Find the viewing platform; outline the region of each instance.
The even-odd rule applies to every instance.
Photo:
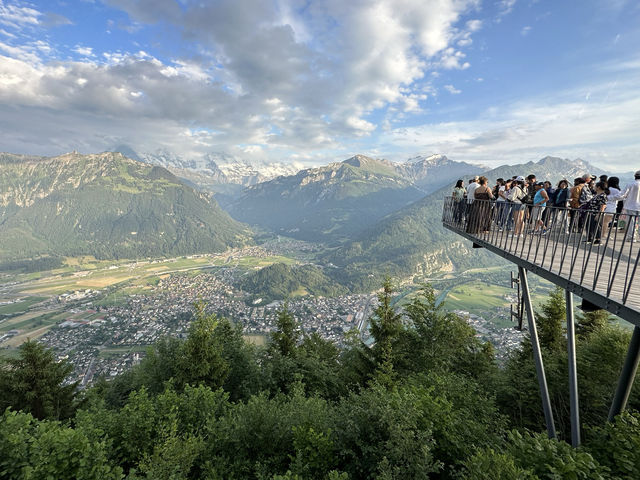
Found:
[[[636,326],[640,326],[640,281],[635,278],[640,259],[640,239],[633,240],[631,234],[636,227],[638,220],[635,216],[605,218],[605,213],[548,207],[542,212],[523,205],[521,210],[522,224],[515,235],[514,204],[506,202],[497,203],[485,200],[475,200],[473,204],[458,205],[452,197],[445,198],[442,220],[444,227],[472,241],[475,245],[483,247],[575,294],[591,303],[620,317]],[[529,219],[538,216],[546,226],[537,228]],[[611,229],[604,226],[605,221],[613,224]]]
[[[640,362],[640,284],[636,278],[640,256],[640,241],[637,216],[609,214],[603,212],[552,207],[538,207],[509,202],[497,202],[486,200],[460,201],[448,196],[444,201],[442,221],[444,227],[473,242],[474,247],[482,247],[518,265],[518,281],[522,289],[522,298],[526,315],[548,434],[552,438],[556,436],[554,421],[534,313],[528,286],[527,272],[531,272],[563,288],[565,292],[572,446],[577,447],[580,443],[580,430],[573,293],[583,299],[583,309],[603,309],[635,325],[607,420],[612,421],[626,406]]]

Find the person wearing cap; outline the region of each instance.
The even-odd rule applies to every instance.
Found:
[[[621,192],[618,198],[623,200],[623,214],[627,215],[627,228],[626,233],[627,237],[637,242],[638,236],[637,232],[638,228],[638,215],[640,215],[640,169],[634,173],[634,182],[627,185],[625,187]]]

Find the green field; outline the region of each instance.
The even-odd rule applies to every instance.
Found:
[[[0,317],[5,316],[9,316],[14,315],[18,313],[25,312],[33,305],[42,301],[46,299],[46,297],[36,296],[31,296],[21,301],[1,306],[0,307]]]
[[[452,288],[445,299],[446,308],[450,310],[484,311],[509,305],[509,301],[504,296],[515,293],[512,289],[494,285],[485,284],[479,281],[474,281]]]
[[[266,345],[268,337],[269,336],[257,334],[246,334],[248,335],[243,335],[243,339],[244,338],[246,342],[252,343],[258,346],[262,346]]]

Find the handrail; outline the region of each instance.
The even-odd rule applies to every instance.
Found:
[[[483,245],[499,250],[583,288],[594,292],[611,301],[640,312],[640,287],[635,279],[640,263],[640,238],[637,231],[640,221],[637,215],[624,215],[560,207],[539,207],[509,202],[476,199],[469,203],[468,199],[458,200],[452,197],[445,197],[442,220],[447,228]]]

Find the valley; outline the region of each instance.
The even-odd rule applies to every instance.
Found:
[[[465,317],[483,339],[491,341],[501,359],[521,341],[510,317],[510,305],[517,301],[509,283],[509,270],[500,259],[477,249],[444,230],[440,220],[442,200],[457,177],[468,178],[481,168],[441,156],[417,157],[399,164],[358,155],[343,161],[291,173],[271,164],[263,175],[248,165],[218,167],[213,157],[190,163],[167,155],[127,158],[114,152],[85,156],[75,153],[57,157],[28,157],[4,154],[0,158],[5,167],[0,175],[4,193],[0,206],[0,346],[9,356],[28,338],[39,340],[75,366],[73,377],[86,386],[99,377],[117,375],[144,357],[146,348],[166,336],[185,336],[195,303],[203,301],[209,311],[242,327],[246,340],[262,344],[269,335],[284,301],[306,334],[315,333],[340,345],[350,331],[369,342],[368,320],[376,305],[376,293],[388,276],[396,287],[395,304],[409,303],[423,283],[432,285],[444,309]],[[547,157],[538,162],[495,169],[486,173],[493,178],[523,171],[554,179],[589,167],[581,163]],[[535,303],[545,300],[550,285],[533,279],[532,286]]]
[[[296,266],[307,262],[320,250],[320,246],[279,237],[260,246],[230,250],[225,253],[132,261],[101,261],[86,257],[65,259],[63,268],[41,272],[0,274],[0,351],[4,355],[14,356],[20,344],[28,338],[35,339],[54,349],[58,358],[70,360],[74,366],[73,378],[86,386],[101,376],[108,377],[121,373],[145,357],[147,348],[166,336],[181,337],[186,334],[195,302],[204,302],[208,311],[242,326],[246,340],[262,345],[274,327],[277,313],[283,306],[283,300],[266,299],[259,290],[247,291],[239,287],[247,276],[274,265]],[[510,303],[515,300],[513,291],[508,286],[508,271],[497,267],[487,271],[470,271],[457,274],[442,274],[423,279],[433,285],[445,309],[466,316],[483,338],[492,341],[501,357],[517,345],[521,336],[507,317]],[[287,305],[306,334],[314,333],[341,345],[348,331],[357,331],[363,341],[368,341],[367,321],[376,304],[376,293],[347,293],[328,297],[312,295],[303,290],[287,295]],[[406,281],[398,285],[397,304],[407,303],[421,285]],[[533,282],[534,298],[542,302],[548,291],[548,286]],[[498,286],[487,286],[488,279]]]

